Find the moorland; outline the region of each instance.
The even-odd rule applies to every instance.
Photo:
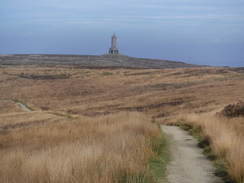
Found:
[[[59,62],[55,63],[23,62],[0,62],[0,155],[1,159],[0,182],[127,182],[157,182],[149,162],[151,158],[164,155],[161,148],[164,137],[156,124],[172,124],[182,122],[201,127],[203,132],[210,142],[214,154],[220,158],[227,168],[230,175],[235,181],[240,182],[244,180],[244,148],[242,140],[244,136],[244,117],[229,118],[215,114],[222,110],[226,105],[236,103],[244,98],[244,68],[214,67],[198,67],[174,68],[177,66],[162,69],[152,68],[141,68],[118,66],[109,67],[87,66]],[[27,112],[20,107],[18,101],[33,111]]]

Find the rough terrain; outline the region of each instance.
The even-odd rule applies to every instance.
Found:
[[[116,54],[96,55],[98,56],[90,55],[43,55],[0,55],[0,64],[5,65],[15,65],[22,64],[20,65],[41,64],[46,64],[51,65],[55,64],[64,65],[78,65],[84,67],[112,67],[135,68],[144,68],[150,69],[155,68],[153,69],[166,68],[183,68],[202,67],[198,65],[188,64],[180,62],[165,60],[150,59],[130,57],[124,55]]]
[[[39,142],[39,133],[34,133],[39,131],[43,132],[44,139],[55,141],[56,137],[55,134],[51,139],[45,135],[50,131],[49,125],[53,126],[54,134],[56,130],[66,132],[68,137],[76,130],[77,126],[70,122],[77,120],[83,121],[87,119],[97,122],[97,118],[105,121],[108,116],[126,112],[139,112],[149,116],[151,121],[165,124],[177,122],[179,116],[183,114],[192,117],[197,116],[198,120],[203,114],[207,114],[214,111],[219,112],[227,105],[236,103],[244,98],[243,87],[244,89],[244,68],[213,67],[197,68],[147,69],[141,69],[139,63],[140,59],[127,61],[131,64],[129,69],[124,66],[86,66],[79,64],[85,56],[25,55],[0,56],[0,148],[6,154],[5,150],[10,150],[14,147],[13,153],[19,152],[19,148],[24,148],[21,143],[27,146],[32,145],[36,148],[43,147]],[[222,117],[225,121],[227,129],[234,129],[231,131],[223,131],[223,127],[224,123],[217,123],[216,129],[224,132],[224,134],[243,134],[243,121],[237,122],[230,121],[230,118]],[[186,137],[183,141],[175,142],[175,146],[176,156],[182,157],[183,153],[178,151],[183,143],[193,141]],[[201,166],[192,161],[196,164],[190,164],[191,168],[189,174],[183,175],[186,177],[198,173],[190,172]],[[235,168],[240,168],[238,176],[240,177],[243,165],[239,163],[241,166],[234,164],[232,167],[234,176],[236,172]],[[20,101],[34,112],[27,112],[15,101]],[[238,163],[243,155],[244,150],[238,155],[233,156]],[[106,58],[113,63],[120,63],[122,59],[118,59]],[[69,132],[62,123],[71,125]],[[138,133],[146,134],[143,129],[137,129]],[[84,61],[86,64],[95,62],[91,57],[91,61]],[[177,66],[175,62],[167,62],[175,67]],[[132,63],[136,65],[138,62],[138,68],[132,68]],[[197,155],[196,159],[204,159],[204,157]],[[193,160],[181,158],[184,161],[188,162]],[[97,132],[92,134],[102,135],[104,133]],[[197,181],[193,178],[194,182],[200,182],[199,176]],[[9,170],[10,176],[15,171]],[[149,59],[147,64],[153,64]],[[14,134],[17,140],[12,140]],[[174,168],[180,168],[179,163]],[[199,172],[206,170],[203,167]],[[103,61],[98,61],[96,63],[103,63]],[[215,118],[214,122],[209,124],[216,124]],[[6,136],[10,137],[8,142]],[[208,181],[206,178],[201,181]],[[181,168],[178,172],[182,173]],[[17,134],[23,134],[23,137]],[[78,133],[79,136],[84,133]],[[236,161],[230,160],[231,163]],[[61,125],[57,128],[57,124]],[[217,127],[221,124],[221,128]],[[13,162],[17,162],[14,158]]]

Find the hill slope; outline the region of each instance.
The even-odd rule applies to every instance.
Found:
[[[145,68],[149,69],[168,68],[183,68],[198,67],[202,67],[202,66],[173,61],[152,59],[137,58],[121,55],[113,55],[108,54],[99,56],[85,55],[4,55],[0,56],[0,65],[22,65],[29,64],[27,65],[34,64],[52,64],[71,65],[89,66],[101,67],[99,66],[108,67],[114,67],[137,68]]]

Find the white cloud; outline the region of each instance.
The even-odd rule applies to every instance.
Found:
[[[180,19],[178,20],[187,19],[224,19],[233,17],[233,15],[231,14],[224,14],[226,15],[220,14],[207,14],[197,15],[193,14],[191,15],[163,15],[153,16],[155,15],[149,16],[124,16],[124,18],[128,19],[126,20],[131,20],[135,19],[133,20],[148,19],[156,19],[154,20],[163,19]]]

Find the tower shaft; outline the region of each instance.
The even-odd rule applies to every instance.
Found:
[[[119,53],[119,49],[117,47],[117,38],[115,34],[111,37],[111,46],[109,50],[109,53]]]

